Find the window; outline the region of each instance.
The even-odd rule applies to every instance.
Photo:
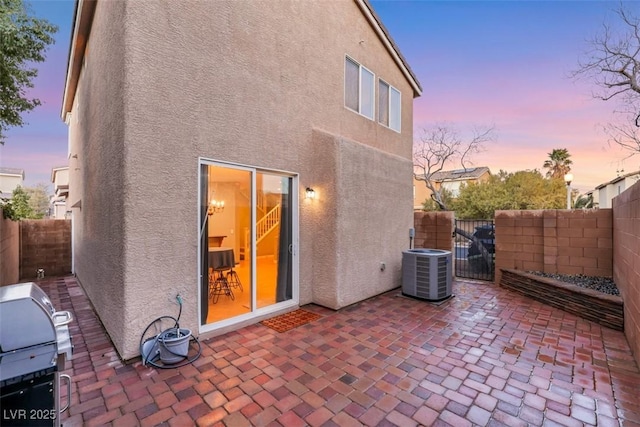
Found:
[[[374,89],[375,78],[373,73],[353,60],[347,57],[345,61],[345,106],[350,109],[363,115],[372,120],[374,119]]]
[[[401,96],[399,91],[382,80],[379,80],[378,101],[379,106],[378,111],[378,122],[400,133],[401,125]]]

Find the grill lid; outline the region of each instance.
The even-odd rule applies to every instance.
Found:
[[[68,312],[56,312],[48,297],[44,291],[34,283],[30,282],[0,287],[0,354],[32,346],[56,341],[56,327],[66,325],[71,322],[73,316]]]

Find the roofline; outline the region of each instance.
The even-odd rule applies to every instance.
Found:
[[[1,172],[0,170],[0,174],[7,176],[15,176],[22,177],[24,180],[24,175],[25,175],[24,171],[19,173],[5,172]]]
[[[354,0],[359,7],[382,42],[387,49],[398,66],[412,87],[415,95],[414,97],[422,95],[422,88],[418,80],[386,29],[370,4],[368,0]]]
[[[431,179],[435,182],[441,182],[439,183],[446,182],[463,181],[476,180],[478,179],[482,176],[467,176],[469,177],[455,178],[433,178]]]
[[[595,189],[600,189],[612,184],[614,184],[620,181],[633,176],[636,175],[640,175],[640,170],[636,170],[638,171],[631,172],[617,177],[607,182],[601,184],[595,187]]]
[[[61,119],[66,122],[67,116],[71,111],[76,91],[82,64],[84,59],[84,54],[98,0],[75,0],[75,8],[73,26],[69,51],[61,114]],[[413,89],[414,97],[422,95],[422,88],[417,78],[402,55],[379,18],[367,0],[354,0],[408,81]]]
[[[434,182],[455,181],[460,181],[464,180],[465,181],[471,179],[478,179],[482,177],[486,173],[491,174],[490,168],[485,166],[478,166],[480,167],[468,168],[469,170],[473,169],[475,173],[476,169],[479,173],[475,174],[471,174],[463,176],[457,177],[433,178]],[[434,173],[433,175],[442,174],[449,174],[456,170],[449,170],[447,171],[439,171]]]
[[[56,167],[52,168],[51,178],[51,182],[54,182],[55,174],[59,171],[65,170],[69,170],[69,167],[67,166],[63,166],[59,167]]]
[[[66,122],[67,114],[71,112],[82,64],[84,59],[84,54],[96,6],[97,0],[75,0],[75,6],[73,26],[70,43],[67,66],[67,71],[63,96],[61,115],[62,120]]]

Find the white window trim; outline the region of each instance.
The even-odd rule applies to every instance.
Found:
[[[347,59],[358,65],[359,71],[358,81],[359,91],[358,110],[355,110],[347,106],[346,94],[344,89],[346,85],[346,75],[345,68],[343,65],[343,98],[343,104],[348,110],[356,113],[370,120],[375,121],[376,119],[376,104],[377,92],[375,87],[376,85],[376,77],[375,73],[350,56],[349,55],[345,55],[344,65],[346,63]],[[370,117],[362,113],[362,100],[364,91],[362,85],[362,71],[363,69],[370,73],[372,77],[372,85],[371,89],[372,95],[372,116]]]
[[[402,95],[401,91],[393,86],[385,80],[379,77],[379,82],[382,82],[387,85],[389,89],[388,98],[388,110],[389,118],[388,116],[389,125],[386,125],[378,120],[378,123],[382,126],[401,134],[402,110]],[[393,91],[397,92],[399,99],[398,98],[399,121],[397,129],[391,126],[392,120],[391,121],[392,111],[392,97],[391,95]],[[377,96],[378,102],[380,101],[378,92]]]
[[[389,113],[389,117],[390,129],[391,129],[399,133],[401,132],[402,112],[402,93],[396,88],[390,85],[389,103],[390,103]],[[392,121],[391,122],[392,104],[392,95],[393,91],[396,91],[398,95],[398,120],[397,129],[391,125]]]

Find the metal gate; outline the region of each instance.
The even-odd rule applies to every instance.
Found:
[[[455,220],[455,238],[454,242],[455,256],[455,277],[494,281],[494,276],[495,254],[494,223],[490,220]]]

